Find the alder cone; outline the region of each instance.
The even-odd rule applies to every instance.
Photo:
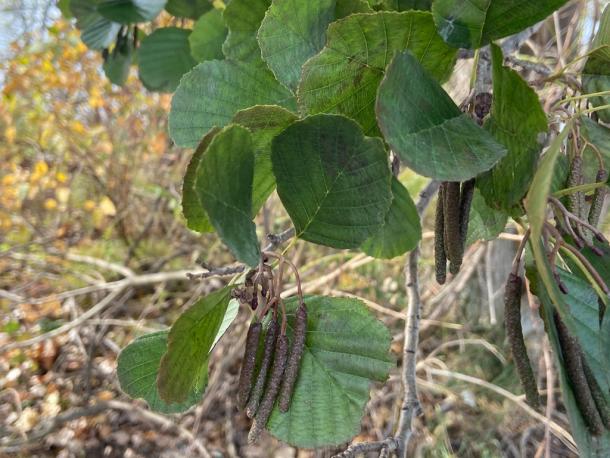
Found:
[[[272,369],[266,389],[256,414],[248,436],[248,442],[251,444],[257,441],[270,416],[279,391],[283,373],[285,368],[288,352],[288,340],[286,335],[280,335],[277,341],[277,346],[275,350],[275,355],[273,361]]]
[[[262,330],[262,324],[259,320],[255,322],[252,322],[248,330],[245,346],[244,355],[241,368],[238,389],[238,395],[237,402],[240,409],[244,408],[248,399],[252,385],[258,344]]]
[[[294,336],[292,349],[286,365],[284,376],[281,387],[279,403],[279,408],[281,412],[287,412],[289,408],[294,388],[298,375],[300,364],[304,349],[307,327],[307,309],[304,303],[301,303],[297,309],[293,336]]]
[[[527,403],[536,408],[540,405],[540,401],[536,381],[529,359],[524,341],[521,323],[521,298],[523,290],[523,281],[521,277],[511,272],[509,275],[505,288],[505,325],[507,336],[519,378],[525,393]]]
[[[277,338],[280,328],[278,318],[274,317],[270,324],[265,337],[263,354],[258,375],[254,387],[251,392],[249,398],[246,408],[246,413],[249,418],[253,418],[257,412],[258,408],[272,360]]]

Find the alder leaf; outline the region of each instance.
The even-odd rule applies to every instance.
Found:
[[[169,121],[170,136],[179,146],[188,147],[196,146],[205,133],[215,126],[223,127],[229,123],[237,111],[256,105],[267,104],[274,104],[282,106],[292,111],[296,110],[294,96],[276,80],[271,72],[261,64],[240,62],[229,60],[214,60],[200,63],[183,77],[173,97]]]
[[[454,64],[456,51],[445,44],[437,33],[430,13],[417,11],[401,12],[380,12],[369,14],[355,14],[330,24],[327,33],[327,43],[320,53],[311,58],[304,64],[298,91],[298,100],[302,111],[310,114],[323,113],[336,113],[345,115],[357,121],[367,135],[379,135],[374,109],[376,94],[386,68],[395,52],[408,49],[419,59],[424,67],[436,78],[442,81],[448,77]]]
[[[260,250],[255,225],[252,219],[252,188],[254,168],[254,149],[250,132],[242,126],[231,124],[216,134],[201,157],[194,186],[200,201],[213,227],[237,259],[253,267],[257,265],[260,259]]]
[[[359,432],[361,418],[368,400],[371,381],[385,381],[389,371],[395,364],[389,352],[391,336],[385,325],[375,318],[361,301],[349,298],[311,296],[304,298],[308,308],[308,321],[305,347],[290,407],[287,413],[281,413],[276,405],[266,427],[275,437],[296,447],[311,448],[342,444],[348,441]],[[288,317],[287,335],[291,340],[298,299],[293,297],[286,302]]]
[[[295,227],[297,236],[312,242],[337,248],[356,248],[381,227],[391,202],[390,182],[391,178],[387,156],[381,139],[365,137],[357,123],[343,116],[322,114],[308,117],[291,125],[272,141],[272,162],[279,196]]]
[[[138,51],[139,76],[146,88],[153,91],[172,92],[177,88],[182,76],[191,70],[196,63],[191,54],[189,42],[189,37],[191,30],[173,27],[159,28],[143,39]]]
[[[261,54],[256,35],[258,30],[267,10],[271,4],[271,0],[231,0],[228,4],[223,13],[223,17],[228,30],[228,34],[222,48],[224,53],[227,58],[247,62],[261,62]]]
[[[201,385],[202,374],[207,372],[207,364],[208,354],[216,342],[218,333],[222,326],[230,300],[230,292],[234,286],[229,285],[200,299],[192,306],[179,316],[169,331],[167,343],[167,352],[161,357],[157,380],[157,387],[160,398],[167,403],[183,403],[193,388]]]
[[[479,189],[475,189],[469,217],[468,232],[466,242],[466,247],[479,240],[489,241],[495,239],[503,230],[506,226],[508,218],[507,214],[489,207],[486,203]]]
[[[396,54],[379,88],[376,108],[379,126],[387,143],[411,169],[422,175],[444,181],[464,181],[488,170],[507,153],[506,149],[493,139],[490,133],[480,127],[458,108],[449,96],[409,51]]]
[[[167,0],[97,0],[97,9],[100,14],[110,20],[123,24],[127,24],[145,22],[155,19],[164,8]]]
[[[101,49],[108,48],[114,41],[121,27],[119,23],[111,21],[100,14],[97,10],[97,2],[89,0],[70,0],[69,9],[76,19],[76,25],[81,32],[81,40],[91,49]]]
[[[591,46],[594,50],[588,57],[582,73],[583,93],[594,93],[606,91],[610,91],[610,4],[605,9],[600,20],[599,28]],[[596,107],[610,104],[610,95],[590,97],[589,100],[593,107]],[[610,108],[597,111],[599,119],[610,124]]]
[[[202,15],[193,26],[193,30],[189,37],[190,49],[192,55],[197,62],[201,62],[206,60],[223,59],[222,45],[227,35],[227,29],[223,20],[221,10],[213,9]]]
[[[391,185],[392,197],[392,202],[385,216],[383,226],[365,241],[361,248],[364,252],[370,256],[383,259],[391,259],[415,248],[422,236],[420,220],[416,207],[408,191],[397,178],[392,177]]]
[[[477,186],[490,207],[510,212],[514,207],[521,205],[521,200],[526,194],[534,174],[542,146],[540,140],[544,138],[548,127],[546,116],[535,91],[530,88],[517,72],[502,65],[503,58],[501,49],[492,43],[491,48],[493,76],[493,101],[490,118],[485,127],[497,141],[506,147],[508,152],[491,170],[477,177]]]
[[[168,0],[165,6],[166,11],[174,16],[182,18],[187,18],[197,20],[200,16],[208,11],[213,7],[211,2],[208,0]]]
[[[492,41],[518,32],[539,22],[565,4],[568,0],[435,0],[432,5],[432,10],[440,35],[452,46],[464,48],[478,48],[487,44]]]

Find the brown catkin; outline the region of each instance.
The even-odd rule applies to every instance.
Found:
[[[255,415],[258,408],[272,360],[278,334],[280,326],[277,317],[274,317],[270,323],[265,338],[262,358],[259,370],[254,387],[251,392],[249,398],[246,408],[246,413],[249,418],[253,418]]]
[[[598,225],[605,197],[607,193],[607,189],[606,185],[596,188],[594,193],[588,217],[588,221],[592,226],[597,227]],[[601,169],[597,171],[596,182],[599,183],[605,183],[608,178],[608,173],[605,169]]]
[[[247,335],[244,354],[241,368],[239,381],[237,402],[240,409],[244,408],[247,402],[252,385],[257,351],[262,328],[262,324],[259,320],[251,323]]]
[[[269,418],[273,409],[274,404],[277,397],[286,363],[288,352],[288,340],[286,335],[280,335],[278,339],[274,357],[270,376],[262,399],[249,432],[248,441],[251,444],[257,441]]]
[[[460,221],[460,182],[447,182],[444,194],[444,229],[446,254],[450,264],[461,258],[461,250]]]
[[[590,367],[587,362],[585,356],[581,355],[582,364],[585,376],[595,403],[603,423],[606,429],[610,429],[610,408],[598,383]]]
[[[510,348],[520,381],[525,393],[527,403],[533,407],[538,408],[540,404],[540,400],[535,377],[529,359],[523,336],[521,321],[521,298],[523,290],[523,281],[521,277],[511,272],[506,282],[504,299],[505,303],[505,327]]]
[[[453,275],[457,274],[461,267],[468,230],[470,210],[474,193],[475,181],[476,180],[472,179],[463,183],[461,187],[459,211],[459,221],[460,239],[459,252],[456,253],[457,257],[456,259],[451,261],[450,270]]]
[[[279,396],[279,410],[282,412],[287,412],[289,408],[294,388],[297,378],[299,370],[301,358],[303,354],[307,329],[307,309],[305,304],[301,303],[297,309],[296,314],[293,336],[293,342],[290,354],[288,358]]]
[[[601,435],[604,430],[604,425],[590,389],[584,370],[581,357],[582,353],[579,345],[575,338],[570,334],[566,326],[555,311],[555,323],[560,344],[565,369],[572,388],[573,393],[581,414],[589,430],[592,435]]]
[[[575,155],[570,165],[570,169],[567,183],[569,188],[581,185],[583,182],[583,171],[582,173],[583,160],[581,155]],[[582,191],[574,192],[568,195],[568,210],[579,218],[583,216],[584,208],[584,195]]]
[[[438,194],[437,200],[435,222],[435,234],[434,243],[435,267],[436,281],[440,284],[444,284],[446,280],[447,259],[446,255],[444,237],[444,193],[445,183],[441,183]]]

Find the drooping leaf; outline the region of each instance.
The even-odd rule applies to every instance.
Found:
[[[183,77],[173,97],[169,121],[170,135],[179,146],[194,147],[205,133],[214,126],[222,127],[229,123],[236,112],[245,108],[261,104],[276,104],[292,110],[296,110],[295,101],[290,91],[278,83],[271,72],[261,65],[228,60],[221,61],[215,60],[201,63]]]
[[[432,10],[440,35],[452,46],[464,48],[477,48],[485,45],[492,41],[518,32],[540,21],[565,4],[568,0],[539,0],[535,1],[515,0],[434,0]]]
[[[433,76],[441,81],[448,77],[453,66],[456,51],[445,44],[437,33],[430,13],[412,11],[403,13],[391,12],[380,12],[369,14],[356,14],[332,23],[327,30],[327,43],[321,52],[305,63],[298,91],[298,99],[302,111],[312,114],[326,112],[342,114],[357,120],[367,135],[379,135],[375,118],[374,105],[378,87],[386,68],[395,52],[406,49],[411,50]]]
[[[206,373],[208,354],[216,340],[217,335],[222,325],[230,299],[230,292],[233,287],[229,285],[202,298],[182,314],[173,325],[169,333],[167,341],[167,352],[161,357],[157,380],[157,387],[160,398],[167,403],[180,403],[186,400],[189,392],[195,387],[200,386],[202,374]]]
[[[160,331],[140,336],[134,340],[122,350],[118,357],[117,364],[117,375],[122,390],[133,399],[143,398],[148,404],[151,410],[167,414],[183,412],[200,401],[206,388],[208,379],[207,368],[207,356],[202,363],[199,371],[194,378],[195,382],[190,386],[184,400],[178,403],[167,403],[160,398],[156,383],[161,359],[167,350],[168,331]]]
[[[138,51],[139,72],[140,78],[147,89],[154,91],[172,92],[177,88],[182,76],[190,70],[196,63],[191,55],[189,41],[190,30],[173,27],[158,28],[143,40]]]
[[[227,35],[227,30],[220,10],[213,9],[207,12],[200,17],[195,24],[189,38],[190,47],[191,53],[197,62],[201,62],[205,60],[223,59],[222,45]]]
[[[81,40],[91,49],[101,49],[108,48],[114,41],[120,29],[121,25],[102,16],[97,10],[97,1],[85,0],[71,0],[69,6],[71,12],[77,20],[76,24],[81,32]]]
[[[381,139],[365,137],[357,123],[341,115],[313,115],[291,125],[272,141],[272,155],[273,171],[276,178],[278,194],[295,227],[297,236],[312,242],[337,248],[356,248],[381,227],[391,202],[390,180],[391,176],[386,153]]]
[[[353,14],[360,13],[371,13],[374,11],[366,0],[336,0],[335,4],[335,8],[334,19],[337,20],[348,16]]]
[[[210,222],[197,193],[194,186],[197,175],[197,169],[204,153],[214,137],[220,130],[220,128],[214,127],[205,135],[196,149],[191,158],[188,165],[183,179],[182,194],[182,211],[186,221],[187,227],[192,230],[203,233],[208,232],[213,232],[214,228]]]
[[[177,17],[186,18],[197,20],[200,16],[212,8],[212,3],[208,0],[167,0],[167,4],[165,6],[166,11]]]
[[[594,50],[589,56],[583,69],[582,80],[584,93],[593,93],[606,91],[610,91],[610,5],[607,5],[602,15],[598,31],[593,41],[592,46]],[[610,104],[610,95],[590,97],[589,101],[595,107]],[[599,119],[610,124],[610,108],[597,111]]]
[[[132,55],[133,47],[131,37],[130,35],[126,36],[118,36],[116,45],[105,59],[103,65],[103,69],[106,76],[112,83],[121,86],[124,84],[128,76],[132,61]]]
[[[420,219],[413,201],[408,191],[397,178],[392,177],[391,185],[392,197],[392,202],[385,216],[383,224],[380,229],[365,241],[361,248],[365,253],[376,258],[391,259],[415,248],[421,237],[421,228]]]
[[[256,215],[276,186],[275,177],[272,170],[271,155],[271,140],[298,118],[295,114],[281,107],[273,105],[258,105],[237,112],[232,121],[247,128],[251,132],[255,156],[252,198],[252,216]]]
[[[129,24],[150,21],[156,18],[165,6],[166,0],[97,0],[98,5],[97,8],[100,14],[109,20],[123,24]]]
[[[283,414],[275,407],[267,427],[275,437],[296,447],[312,448],[345,443],[358,433],[365,405],[369,398],[370,385],[372,381],[384,381],[394,363],[389,353],[391,337],[387,328],[370,313],[362,302],[354,299],[313,296],[305,299],[308,309],[308,321],[305,347],[289,411]],[[292,339],[295,312],[298,305],[296,297],[287,301],[288,319],[287,335]]]
[[[302,65],[312,56],[320,51],[324,45],[327,26],[334,19],[335,5],[335,0],[309,0],[305,2],[298,0],[273,0],[262,21],[258,33],[258,40],[262,57],[276,77],[281,83],[294,91],[300,79]]]
[[[409,51],[405,51],[396,55],[388,68],[379,89],[376,107],[379,126],[386,141],[407,165],[419,174],[445,181],[464,181],[488,170],[506,154],[506,149],[495,140],[490,133],[481,128],[457,107],[448,95]]]
[[[216,134],[200,160],[195,181],[195,189],[211,223],[221,238],[237,259],[251,266],[256,266],[260,259],[260,251],[255,226],[252,220],[252,188],[254,168],[254,149],[250,132],[239,125],[230,125]]]
[[[261,62],[261,55],[259,46],[256,36],[258,30],[267,10],[271,4],[271,0],[231,0],[222,14],[229,33],[223,45],[223,52],[228,59],[233,59],[248,62],[254,61]]]
[[[397,11],[420,10],[429,11],[431,8],[432,0],[384,0],[383,4],[389,9]]]
[[[490,120],[485,126],[497,141],[506,147],[508,153],[490,170],[477,178],[477,185],[488,205],[494,208],[510,212],[513,207],[520,206],[520,202],[527,192],[535,171],[541,148],[540,142],[547,130],[546,116],[535,91],[530,88],[517,72],[502,65],[503,58],[501,49],[492,43],[493,101]]]
[[[479,240],[486,241],[495,239],[503,230],[506,225],[508,217],[506,213],[491,208],[486,204],[485,200],[478,189],[475,189],[470,214],[466,244],[467,246]]]

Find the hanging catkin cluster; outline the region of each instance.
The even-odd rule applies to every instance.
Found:
[[[298,377],[301,359],[304,351],[307,328],[307,310],[300,288],[300,280],[295,266],[280,256],[270,253],[265,253],[266,258],[273,257],[279,260],[278,275],[274,276],[270,265],[263,263],[255,274],[248,274],[243,288],[234,294],[244,302],[250,300],[249,304],[254,309],[258,309],[249,327],[239,381],[237,399],[238,407],[245,410],[248,417],[253,420],[248,439],[251,444],[258,439],[269,419],[277,400],[280,412],[284,413],[288,411]],[[284,264],[288,264],[293,270],[297,278],[297,284],[300,302],[295,314],[291,343],[286,333],[287,323],[285,308],[280,296],[283,270]],[[258,362],[258,371],[256,371],[257,355],[261,340],[263,340],[262,356]],[[267,320],[266,332],[263,332],[263,322]],[[251,305],[256,301],[256,306]]]

